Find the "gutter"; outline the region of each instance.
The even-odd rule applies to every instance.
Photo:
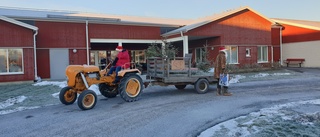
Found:
[[[280,41],[279,39],[280,45],[280,64],[282,67],[283,63],[283,49],[282,46],[283,48],[282,41],[282,28],[284,27],[280,26]]]
[[[89,49],[88,36],[88,20],[86,20],[86,43],[87,57],[87,65],[89,65],[90,61],[89,63],[90,59],[89,56],[90,58],[89,53]]]
[[[35,30],[35,32],[33,36],[34,46],[33,44],[34,48],[34,79],[35,77],[34,82],[38,82],[42,80],[40,79],[42,78],[38,77],[37,72],[37,61],[36,46],[36,35],[38,34],[38,30]]]

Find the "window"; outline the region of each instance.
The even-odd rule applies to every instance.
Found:
[[[238,47],[236,46],[225,46],[225,47],[227,50],[227,63],[230,64],[237,64],[238,62]]]
[[[23,73],[23,58],[22,60],[23,54],[23,50],[21,49],[0,49],[0,74],[19,74]]]
[[[266,46],[258,46],[258,62],[268,62],[268,47]]]
[[[205,49],[203,48],[196,48],[196,53],[195,58],[196,56],[196,62],[199,63],[204,61],[205,60],[204,57],[205,59],[204,55]]]
[[[251,57],[251,49],[250,48],[246,48],[246,57]]]
[[[137,63],[141,64],[142,63],[146,63],[146,59],[145,52],[144,50],[132,50],[131,53],[131,61]]]

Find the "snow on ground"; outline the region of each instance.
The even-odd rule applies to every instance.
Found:
[[[267,129],[272,132],[279,132],[278,135],[284,134],[288,135],[286,127],[282,126],[290,125],[287,127],[294,129],[297,127],[306,126],[312,129],[314,124],[320,122],[320,110],[318,109],[309,112],[305,110],[301,113],[297,112],[296,108],[300,108],[304,106],[308,106],[309,107],[313,105],[319,108],[320,102],[320,98],[315,100],[303,101],[287,103],[288,104],[277,105],[273,107],[261,109],[259,112],[253,112],[247,115],[248,116],[243,116],[229,120],[214,126],[206,130],[199,135],[199,137],[225,136],[235,137],[235,136],[239,137],[252,136],[258,135],[257,136],[268,134],[261,130]],[[310,132],[303,133],[299,133],[299,131],[296,131],[295,135],[303,134],[309,136],[313,136],[314,133]],[[281,126],[283,127],[276,127],[280,123],[286,123]],[[293,124],[287,124],[289,123],[295,123]],[[307,130],[306,128],[301,130]]]
[[[3,111],[0,111],[0,115],[7,114],[15,112],[24,110],[28,109],[32,109],[37,108],[39,107],[19,107],[14,109],[8,110],[2,110],[3,109],[4,109],[18,103],[22,103],[27,97],[23,96],[17,96],[19,97],[10,98],[5,101],[1,102],[0,103],[0,110],[1,110]]]
[[[0,109],[4,109],[5,108],[13,105],[24,101],[27,97],[23,96],[17,96],[19,97],[10,98],[5,101],[1,102],[0,103]]]

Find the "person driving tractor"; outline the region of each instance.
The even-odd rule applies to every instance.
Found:
[[[128,51],[125,49],[120,45],[118,47],[117,45],[116,51],[120,53],[117,54],[117,56],[114,60],[112,64],[112,66],[107,74],[107,76],[111,75],[115,70],[116,73],[116,77],[114,82],[112,83],[118,83],[119,81],[118,73],[122,68],[125,69],[129,68],[130,66],[130,57]]]

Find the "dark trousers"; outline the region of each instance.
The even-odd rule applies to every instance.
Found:
[[[119,81],[118,74],[118,73],[121,69],[121,66],[117,66],[116,68],[116,66],[112,66],[107,74],[108,76],[111,75],[115,70],[116,76],[115,81]]]
[[[221,85],[219,85],[219,80],[221,79],[216,79],[218,80],[217,87],[219,89],[221,89]],[[228,87],[227,86],[223,86],[224,89],[228,89]]]

